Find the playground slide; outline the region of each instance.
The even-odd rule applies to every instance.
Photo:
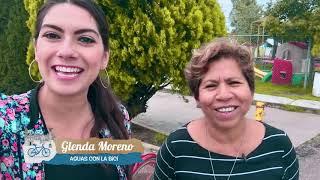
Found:
[[[265,72],[259,69],[254,67],[255,75],[260,78],[261,78],[261,81],[264,82],[270,81],[272,77],[272,71],[270,72]]]
[[[267,76],[267,73],[262,71],[263,70],[257,69],[259,68],[254,67],[255,75],[261,78],[263,78],[266,74]]]

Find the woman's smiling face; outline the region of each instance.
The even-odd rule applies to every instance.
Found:
[[[108,53],[104,48],[102,40],[95,20],[88,11],[75,5],[67,3],[62,3],[52,7],[45,16],[42,23],[39,35],[35,43],[35,58],[39,66],[39,70],[47,88],[56,93],[62,95],[73,95],[78,93],[87,92],[90,85],[97,77],[100,70],[106,68],[108,61]]]
[[[209,119],[211,123],[217,127],[224,128],[229,128],[233,127],[239,123],[244,117],[248,111],[252,102],[253,98],[252,92],[250,90],[248,83],[245,78],[241,71],[240,67],[234,59],[230,58],[223,58],[209,64],[208,71],[204,76],[199,87],[199,95],[198,102],[207,119]]]

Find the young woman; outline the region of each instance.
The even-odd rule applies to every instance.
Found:
[[[122,139],[129,139],[130,127],[128,114],[124,108],[116,101],[111,92],[102,82],[99,76],[99,72],[104,70],[107,66],[109,58],[109,38],[108,25],[102,10],[96,4],[89,0],[48,0],[38,12],[34,39],[35,55],[35,63],[38,63],[39,70],[42,77],[42,83],[35,89],[23,94],[10,96],[0,94],[0,174],[6,179],[128,179],[128,168],[124,166],[107,165],[103,164],[70,166],[64,165],[50,165],[42,163],[25,164],[22,146],[25,141],[25,130],[30,134],[48,134],[48,128],[56,138],[85,139],[92,137]]]

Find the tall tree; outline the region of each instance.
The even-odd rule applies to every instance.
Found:
[[[313,55],[320,56],[320,0],[278,0],[274,5],[269,7],[266,13],[267,17],[267,21],[266,26],[269,34],[277,38],[285,40],[298,41],[306,41],[310,40],[313,42],[312,51]]]
[[[27,18],[27,14],[24,8],[23,2],[19,0],[12,0],[10,1],[2,1],[1,5],[0,28],[0,69],[0,91],[8,94],[25,92],[35,86],[34,85],[28,75],[28,67],[26,63],[26,48],[29,41],[29,32],[25,22],[26,22]]]
[[[240,35],[244,35],[257,34],[258,32],[257,22],[263,17],[263,13],[262,8],[261,6],[257,4],[256,0],[231,0],[233,5],[233,6],[232,10],[230,14],[231,26],[234,28],[232,32],[235,34]],[[248,41],[249,38],[248,38],[242,37],[244,38],[238,38],[242,41]],[[262,32],[259,33],[262,34]]]
[[[187,92],[186,85],[183,74],[183,70],[187,62],[191,56],[191,50],[200,46],[201,43],[209,41],[215,37],[226,35],[225,18],[216,0],[128,0],[124,1],[116,0],[96,0],[103,8],[107,16],[111,29],[111,58],[108,71],[111,81],[111,85],[117,95],[121,97],[126,104],[130,113],[133,117],[138,114],[146,111],[146,103],[157,91],[162,89],[170,83],[176,91]],[[30,7],[35,7],[34,3],[38,3],[40,0],[25,0],[26,5]],[[34,17],[34,12],[29,11],[30,17]],[[28,19],[31,25],[33,20]]]
[[[30,33],[31,31],[31,37],[33,37],[33,35],[35,32],[35,24],[37,13],[42,4],[46,1],[44,0],[24,0],[24,2],[25,8],[29,15],[29,17],[27,20],[27,28],[28,26]],[[27,50],[26,61],[29,66],[34,59],[34,52],[33,41],[34,40],[30,39],[29,44]],[[42,79],[41,78],[39,71],[36,65],[31,67],[31,76],[38,80]]]

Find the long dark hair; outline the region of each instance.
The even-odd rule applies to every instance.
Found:
[[[104,88],[101,81],[99,75],[91,85],[90,85],[87,97],[91,105],[93,113],[95,117],[95,122],[94,126],[91,131],[91,137],[98,137],[99,133],[102,128],[107,127],[110,131],[113,138],[118,139],[128,139],[129,136],[124,124],[124,116],[120,109],[120,105],[117,101],[115,97],[109,88]],[[100,35],[101,35],[104,48],[105,51],[109,51],[109,27],[104,14],[100,7],[90,0],[49,0],[39,9],[37,16],[35,30],[34,39],[37,40],[44,18],[50,9],[54,6],[61,3],[69,3],[75,5],[84,9],[90,13],[95,20],[97,24]],[[128,168],[127,167],[126,172],[129,178]]]
[[[103,126],[107,125],[112,135],[116,139],[128,139],[129,137],[123,122],[124,117],[114,96],[111,91],[107,88],[102,87],[99,75],[94,82],[90,85],[88,93],[88,99],[92,107],[93,113],[95,117],[96,122],[94,127],[91,132],[91,135],[96,136],[98,135],[99,131]],[[54,6],[61,3],[69,3],[80,7],[86,10],[93,16],[96,21],[100,34],[102,38],[103,44],[105,51],[109,51],[109,35],[108,24],[104,14],[100,7],[94,3],[90,0],[48,0],[41,8],[38,12],[37,16],[35,33],[34,37],[36,41],[37,40],[44,18],[50,9]]]

